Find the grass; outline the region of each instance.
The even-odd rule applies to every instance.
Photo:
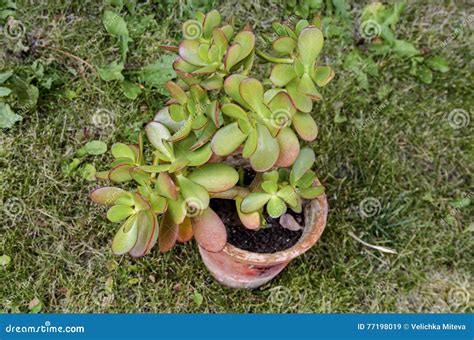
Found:
[[[312,111],[321,131],[313,146],[318,156],[317,172],[328,193],[330,212],[326,230],[315,247],[292,262],[288,268],[272,282],[256,290],[234,290],[222,287],[213,280],[201,261],[195,243],[177,247],[163,256],[156,249],[147,257],[140,259],[112,256],[110,245],[116,227],[104,219],[104,210],[89,202],[88,194],[96,183],[64,175],[60,167],[71,158],[71,154],[90,139],[100,139],[108,143],[127,140],[131,129],[146,122],[167,100],[158,89],[147,88],[136,101],[123,97],[117,82],[104,82],[82,60],[92,65],[104,65],[119,56],[115,41],[102,29],[101,16],[107,4],[46,1],[35,4],[19,1],[16,17],[26,25],[23,44],[30,48],[23,52],[14,51],[14,43],[2,36],[0,55],[6,68],[20,70],[40,59],[50,74],[56,74],[62,80],[50,90],[42,90],[37,107],[23,113],[24,120],[2,133],[2,147],[0,193],[3,204],[0,226],[0,255],[10,255],[12,262],[0,268],[0,310],[4,312],[28,312],[30,302],[36,298],[43,304],[42,312],[427,312],[472,312],[474,289],[470,275],[472,268],[473,204],[455,209],[457,201],[473,196],[473,123],[454,129],[447,116],[454,109],[472,110],[472,33],[468,25],[462,25],[469,7],[450,0],[439,6],[429,2],[410,2],[398,26],[397,35],[429,49],[435,49],[450,62],[450,72],[436,73],[432,84],[426,85],[409,75],[410,62],[389,57],[377,60],[381,67],[379,77],[369,77],[369,89],[362,89],[353,75],[344,68],[344,58],[356,46],[365,48],[352,30],[326,41],[322,59],[336,69],[336,78],[323,91],[324,100]],[[191,17],[194,7],[187,1],[155,3],[141,9],[146,14],[155,14],[155,19],[145,33],[135,38],[131,46],[126,68],[132,71],[155,61],[165,54],[157,45],[179,40],[179,22]],[[258,32],[267,30],[272,21],[289,19],[293,13],[281,2],[255,1],[246,5],[231,0],[215,3],[225,16],[235,13],[238,26],[250,22]],[[90,123],[97,111],[112,113],[112,125],[102,130]],[[394,249],[396,254],[385,253],[365,246],[352,237],[351,233],[369,243]],[[360,205],[369,198],[378,208],[369,216],[360,213]],[[355,27],[363,5],[353,3],[350,12]],[[461,32],[443,48],[438,47],[459,27]],[[97,168],[104,168],[108,155],[93,160]],[[203,303],[197,303],[196,294],[202,294]],[[325,9],[323,15],[337,17]],[[362,121],[363,129],[353,129]]]

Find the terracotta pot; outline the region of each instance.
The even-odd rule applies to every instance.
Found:
[[[296,244],[285,250],[273,253],[256,253],[240,249],[228,243],[222,251],[217,253],[208,252],[199,246],[201,256],[205,265],[218,282],[226,286],[234,288],[256,288],[268,282],[281,272],[288,264],[291,260],[302,254],[312,247],[319,239],[325,227],[327,218],[328,210],[326,195],[323,194],[308,203],[304,208],[305,220],[305,225],[302,236]]]

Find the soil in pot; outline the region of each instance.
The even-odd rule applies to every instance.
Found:
[[[273,253],[287,249],[293,246],[300,238],[303,230],[293,231],[282,227],[279,222],[279,218],[272,218],[264,213],[267,225],[257,230],[250,230],[244,227],[241,223],[237,213],[234,200],[218,199],[212,199],[210,203],[211,208],[217,213],[224,223],[226,227],[228,236],[228,242],[235,247],[245,250],[258,253]],[[286,213],[290,213],[300,225],[304,226],[304,213],[298,214],[289,209]]]

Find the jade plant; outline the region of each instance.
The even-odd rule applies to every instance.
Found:
[[[112,243],[113,253],[144,256],[157,242],[161,253],[171,249],[176,241],[185,242],[194,237],[200,246],[211,252],[219,252],[224,248],[227,238],[225,226],[219,216],[210,206],[210,199],[234,199],[237,213],[244,227],[251,229],[265,228],[265,217],[278,218],[283,226],[292,229],[300,227],[287,209],[301,214],[306,200],[313,199],[324,192],[324,188],[318,184],[313,167],[315,160],[314,150],[300,146],[300,140],[314,141],[318,131],[316,123],[310,114],[314,102],[322,98],[317,88],[327,84],[335,76],[331,67],[317,64],[317,59],[323,45],[323,36],[316,23],[300,20],[294,28],[274,23],[276,33],[272,51],[263,52],[255,48],[255,34],[247,27],[238,33],[232,24],[223,24],[220,13],[214,10],[205,15],[199,12],[195,19],[183,23],[184,40],[177,46],[162,46],[178,54],[173,66],[178,78],[165,84],[171,98],[144,129],[149,143],[145,143],[140,131],[137,144],[115,143],[111,150],[114,159],[109,170],[96,173],[97,179],[124,184],[124,188],[108,186],[94,190],[90,196],[94,202],[109,206],[107,217],[112,222],[122,223]],[[269,79],[259,80],[251,76],[256,57],[274,64]],[[246,178],[246,173],[253,173],[253,178]]]

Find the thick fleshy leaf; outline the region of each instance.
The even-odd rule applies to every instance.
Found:
[[[258,142],[258,134],[256,129],[252,129],[249,133],[243,149],[242,151],[242,155],[244,158],[248,158],[252,156],[255,152],[257,148]]]
[[[282,129],[277,137],[278,144],[280,149],[279,156],[274,166],[279,167],[288,167],[292,165],[298,156],[300,151],[300,146],[298,138],[290,127],[286,127]]]
[[[261,208],[269,201],[272,196],[271,194],[265,193],[255,192],[247,195],[242,201],[241,206],[240,208],[243,213],[247,214],[255,212]]]
[[[238,43],[241,47],[240,60],[242,60],[248,56],[253,50],[255,45],[255,35],[250,31],[240,31],[235,37],[233,41],[234,43]]]
[[[170,158],[171,155],[169,149],[165,146],[163,142],[167,140],[171,137],[171,133],[163,124],[153,121],[148,123],[145,129],[148,138],[152,145],[157,149],[163,154]]]
[[[185,122],[177,122],[171,118],[168,107],[164,107],[158,111],[153,120],[163,125],[170,131],[175,132],[181,128],[184,123]]]
[[[267,207],[267,212],[271,218],[277,218],[286,213],[287,208],[285,203],[282,199],[277,196],[272,196],[274,197],[271,197],[267,204],[266,209]]]
[[[173,143],[182,140],[188,136],[191,133],[194,120],[195,120],[195,116],[190,116],[185,122],[185,123],[180,130],[176,131],[172,136],[167,139],[167,141]]]
[[[170,166],[169,164],[160,164],[158,165],[144,165],[140,166],[140,169],[148,173],[158,173],[162,172],[167,171],[169,170]]]
[[[241,60],[240,58],[242,47],[241,49],[241,45],[236,43],[229,47],[225,55],[224,62],[225,70],[228,71]]]
[[[312,117],[309,113],[297,112],[293,117],[293,126],[300,137],[304,140],[308,141],[312,141],[317,138],[318,130],[317,125]]]
[[[219,127],[223,121],[222,120],[219,108],[218,101],[214,99],[206,108],[206,114],[213,123],[215,127]]]
[[[241,81],[247,78],[247,77],[241,74],[232,74],[231,76],[227,77],[225,81],[224,82],[224,90],[226,94],[236,101],[245,108],[248,108],[248,106],[243,99],[240,94],[240,85]]]
[[[308,26],[309,26],[309,22],[306,20],[299,20],[297,24],[295,26],[295,30],[294,30],[296,35],[298,36],[301,32],[302,30]]]
[[[291,98],[286,92],[282,91],[275,95],[269,103],[268,106],[272,112],[269,124],[276,132],[271,134],[275,137],[280,130],[280,129],[290,124],[293,116],[296,112],[296,107],[295,107]]]
[[[237,121],[219,129],[214,136],[211,142],[211,146],[212,150],[216,155],[221,156],[226,156],[230,154],[238,148],[243,142],[246,138],[246,135],[239,129]]]
[[[322,66],[320,67],[316,67],[314,72],[314,76],[313,78],[317,85],[321,87],[325,86],[327,84],[333,79],[335,74],[333,68],[330,66]]]
[[[227,103],[222,105],[221,110],[224,114],[236,120],[240,120],[240,119],[244,120],[248,120],[248,117],[246,112],[239,106],[235,104],[231,103]]]
[[[296,77],[296,74],[293,66],[288,64],[278,64],[273,67],[273,68],[270,75],[270,79],[275,86],[282,87],[289,83],[292,80]]]
[[[225,35],[228,41],[230,40],[233,35],[234,31],[234,29],[231,25],[227,24],[228,25],[225,25],[221,28]]]
[[[189,63],[182,58],[178,56],[174,62],[173,64],[173,68],[177,73],[181,71],[187,74],[191,72],[193,72],[199,68],[199,66]]]
[[[182,154],[181,155],[181,151],[185,151],[183,149],[179,149],[178,153],[179,157],[184,157],[190,162],[186,165],[189,166],[200,166],[208,162],[212,156],[212,152],[211,145],[212,144],[208,143],[203,146],[191,152],[190,151],[186,151]]]
[[[272,181],[264,181],[261,185],[262,189],[266,192],[273,195],[274,194],[276,193],[278,189],[278,185],[276,182]]]
[[[198,211],[205,209],[209,206],[210,197],[208,191],[202,186],[190,180],[182,175],[178,175],[177,178],[178,184],[184,199],[187,205],[191,209]]]
[[[268,170],[274,165],[278,158],[280,152],[279,145],[276,139],[272,137],[270,133],[266,127],[257,123],[257,130],[258,138],[257,147],[255,151],[250,158],[250,163],[252,167],[255,171],[263,172]]]
[[[147,183],[150,177],[150,174],[146,172],[139,167],[132,167],[129,171],[132,178],[134,180],[139,184],[141,185],[145,185],[145,183]]]
[[[299,92],[304,94],[310,97],[312,100],[317,101],[321,100],[322,98],[321,94],[319,92],[310,76],[306,73],[301,77],[301,78],[298,84],[297,89]]]
[[[298,52],[300,56],[302,62],[305,66],[309,68],[313,65],[323,46],[324,39],[322,32],[318,28],[309,26],[302,30],[298,38]]]
[[[151,209],[151,205],[149,201],[141,194],[137,192],[135,192],[132,196],[136,211],[137,210],[146,210]]]
[[[323,192],[324,194],[325,188],[322,186],[315,186],[317,187],[312,187],[305,189],[301,190],[300,193],[301,197],[307,199],[313,199],[322,194]]]
[[[166,252],[172,248],[175,244],[177,239],[178,233],[178,225],[174,222],[172,217],[170,213],[165,213],[162,218],[159,230],[158,240],[158,244],[159,248],[162,253]]]
[[[128,164],[122,164],[117,166],[110,170],[109,175],[109,180],[116,182],[125,182],[131,180],[132,178],[129,171],[132,167]]]
[[[179,103],[183,105],[187,102],[188,98],[186,94],[182,88],[175,83],[171,81],[166,82],[166,87],[171,96],[176,99]]]
[[[120,228],[116,234],[113,241],[112,246],[112,250],[114,254],[119,255],[124,254],[128,252],[133,248],[136,243],[138,237],[137,216],[135,213],[134,215],[130,216]]]
[[[190,217],[186,217],[183,222],[178,227],[178,232],[177,239],[178,241],[183,243],[187,242],[192,239],[193,235],[192,225]]]
[[[187,62],[193,65],[200,66],[205,66],[207,65],[206,61],[202,60],[202,59],[199,54],[199,48],[200,44],[198,40],[184,40],[180,43],[179,48],[179,54],[182,59]]]
[[[274,50],[280,53],[287,54],[291,54],[295,48],[296,46],[296,41],[289,37],[280,37],[273,41],[272,46]]]
[[[201,81],[201,86],[208,91],[221,89],[223,85],[224,79],[222,75],[218,74],[215,74],[210,77]]]
[[[258,113],[262,111],[264,90],[262,84],[257,79],[251,78],[241,80],[239,89],[241,97],[249,106],[254,111]]]
[[[197,169],[188,175],[188,179],[200,185],[205,188],[209,192],[215,193],[218,192],[222,192],[230,189],[236,185],[239,179],[239,175],[237,171],[229,165],[222,163],[210,163],[212,164],[207,164]]]
[[[179,194],[177,200],[169,200],[168,203],[168,208],[167,213],[169,213],[170,217],[174,224],[178,225],[181,224],[186,216],[186,204],[182,196]]]
[[[99,204],[106,205],[110,206],[115,204],[117,199],[122,196],[122,195],[128,193],[124,190],[119,188],[113,187],[104,187],[102,188],[98,188],[91,192],[90,197],[92,201]]]
[[[313,103],[312,99],[308,96],[298,91],[298,86],[299,82],[296,78],[291,81],[291,82],[287,84],[286,88],[294,103],[299,111],[306,112],[306,113],[311,112],[313,104]]]
[[[242,199],[241,197],[236,197],[235,199],[237,212],[240,220],[244,226],[248,229],[254,230],[260,227],[260,215],[258,211],[252,213],[246,214],[241,211],[241,207]]]
[[[200,133],[197,139],[194,143],[190,148],[191,152],[199,148],[208,142],[212,138],[215,133],[217,129],[215,125],[213,124],[209,124],[205,126],[205,127]]]
[[[135,161],[135,154],[131,148],[127,145],[122,143],[115,143],[111,148],[112,155],[117,159],[122,158],[126,158]]]
[[[155,214],[160,214],[166,211],[168,203],[168,199],[164,197],[157,194],[153,192],[151,192],[149,196],[149,199],[151,206],[152,209]]]
[[[290,183],[293,184],[301,178],[307,171],[311,169],[315,161],[315,152],[311,149],[306,147],[301,150],[299,155],[297,159],[293,165],[292,169],[290,173]]]
[[[219,28],[214,28],[212,32],[213,45],[217,48],[218,52],[217,56],[216,57],[216,61],[220,62],[222,58],[225,53],[228,46],[228,40],[223,30]]]
[[[95,174],[95,178],[101,180],[108,180],[109,178],[109,171],[99,171],[101,172],[96,172]]]
[[[309,188],[314,185],[313,184],[316,178],[316,173],[315,175],[314,171],[310,170],[305,173],[295,184],[300,190]]]
[[[176,186],[174,182],[171,178],[168,173],[164,172],[163,172],[158,175],[157,180],[155,184],[155,187],[162,196],[169,198],[172,200],[176,200],[178,197]]]
[[[207,208],[199,215],[192,218],[193,231],[195,239],[201,247],[210,252],[220,252],[225,247],[227,240],[227,232],[224,224],[220,218],[211,208]]]
[[[285,185],[277,192],[277,196],[283,199],[288,205],[292,206],[292,207],[297,205],[298,201],[298,196],[293,187],[289,185]]]
[[[123,220],[127,218],[134,213],[134,209],[132,207],[125,205],[118,204],[113,206],[107,211],[107,218],[112,222],[118,222]]]
[[[159,228],[158,227],[158,222],[155,214],[148,210],[146,211],[139,211],[137,219],[137,225],[138,231],[137,240],[133,248],[129,251],[129,255],[135,257],[139,257],[148,254],[157,241]]]
[[[220,13],[216,10],[213,10],[206,14],[203,24],[203,35],[205,39],[207,39],[211,38],[213,29],[221,24],[221,17]]]

